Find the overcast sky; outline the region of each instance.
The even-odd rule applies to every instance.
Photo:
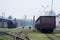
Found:
[[[5,12],[5,17],[7,17],[11,15],[12,17],[16,17],[16,18],[20,19],[24,18],[24,15],[27,15],[27,19],[32,19],[33,15],[35,15],[37,19],[38,18],[40,14],[41,16],[41,13],[44,13],[41,11],[44,11],[44,8],[40,6],[45,6],[46,8],[46,11],[49,11],[51,8],[51,0],[0,0],[0,17],[2,14],[2,12]],[[60,0],[54,0],[53,8],[54,6],[53,10],[57,13],[55,14],[60,13]],[[46,7],[47,5],[49,7]],[[39,13],[39,11],[40,11],[40,12]]]

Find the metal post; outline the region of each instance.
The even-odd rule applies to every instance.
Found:
[[[51,16],[53,12],[53,0],[52,0],[51,7]]]
[[[26,20],[27,16],[25,14],[24,21],[24,26],[26,26]]]
[[[51,7],[51,11],[53,11],[53,0],[52,0]]]
[[[33,28],[35,25],[35,16],[33,16]]]
[[[2,20],[2,27],[4,27],[4,21],[5,13],[3,11],[2,16],[3,19]]]

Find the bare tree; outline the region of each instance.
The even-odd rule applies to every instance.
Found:
[[[11,19],[14,17],[10,16],[7,18],[11,20]]]

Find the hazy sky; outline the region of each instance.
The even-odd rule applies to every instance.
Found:
[[[32,19],[33,17],[33,15],[35,15],[37,19],[38,18],[40,14],[41,16],[41,13],[44,13],[41,11],[44,11],[44,8],[40,6],[45,6],[46,8],[46,11],[49,11],[51,8],[51,0],[0,0],[0,17],[2,14],[2,12],[5,12],[5,17],[11,16],[10,15],[19,19],[25,18],[24,17],[24,15],[27,15],[27,19]],[[57,15],[58,12],[59,14],[60,12],[60,0],[54,0],[54,4],[53,7],[55,8],[53,8]],[[49,7],[46,7],[47,5]],[[39,13],[39,11],[40,11],[40,12]]]

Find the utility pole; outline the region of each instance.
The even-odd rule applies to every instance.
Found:
[[[35,15],[33,15],[33,28],[35,25]]]
[[[25,14],[24,19],[24,25],[26,28],[26,22],[27,16]]]
[[[4,29],[4,24],[5,14],[6,13],[2,12],[2,26]]]
[[[51,5],[51,16],[53,13],[53,0],[52,0]]]
[[[33,32],[35,29],[35,15],[33,15]]]
[[[5,12],[2,12],[2,18],[5,18]]]
[[[51,11],[53,11],[53,0],[52,0],[51,7]]]

